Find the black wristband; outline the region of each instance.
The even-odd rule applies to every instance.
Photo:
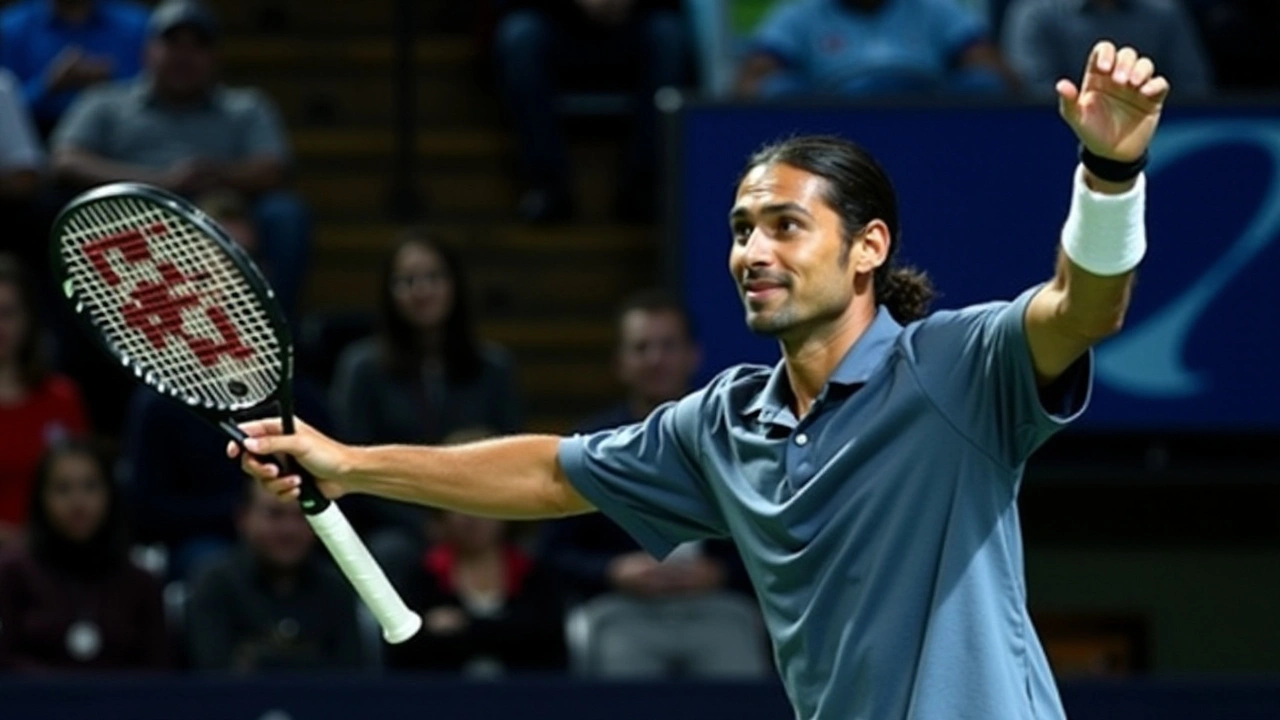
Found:
[[[1091,152],[1081,143],[1079,151],[1079,159],[1086,169],[1100,179],[1108,182],[1119,183],[1130,181],[1135,178],[1141,173],[1148,163],[1149,155],[1146,150],[1140,158],[1130,162],[1119,161],[1102,157]]]

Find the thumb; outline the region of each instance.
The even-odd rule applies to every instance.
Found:
[[[1076,85],[1068,79],[1062,79],[1054,86],[1059,98],[1059,111],[1062,116],[1070,120],[1074,120],[1078,115],[1078,103],[1080,92]]]

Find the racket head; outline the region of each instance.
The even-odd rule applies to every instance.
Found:
[[[64,299],[90,335],[117,361],[143,383],[206,416],[228,417],[272,401],[288,401],[293,368],[292,343],[288,325],[273,291],[254,262],[220,226],[186,199],[147,184],[122,182],[104,185],[79,194],[60,211],[51,230],[52,269]]]

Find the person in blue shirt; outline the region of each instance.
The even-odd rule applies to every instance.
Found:
[[[798,95],[832,95],[848,97],[963,95],[998,95],[1019,89],[1018,79],[1005,64],[983,18],[956,0],[789,0],[779,4],[762,22],[749,43],[736,80],[736,93],[743,97],[768,99]]]
[[[125,0],[24,0],[4,9],[0,14],[0,65],[9,69],[21,80],[25,97],[43,137],[48,137],[56,123],[82,90],[105,81],[129,79],[141,73],[147,37],[148,10],[146,6]]]
[[[800,720],[1059,720],[1065,716],[1047,660],[1028,616],[1017,500],[1026,460],[1044,441],[1084,411],[1092,384],[1092,346],[1119,330],[1128,306],[1134,271],[1146,253],[1144,161],[1170,87],[1149,58],[1102,41],[1091,50],[1081,83],[1058,81],[1060,113],[1082,143],[1054,275],[1015,298],[925,315],[931,289],[924,274],[895,264],[899,233],[896,199],[887,175],[863,149],[839,138],[799,136],[769,147],[747,162],[730,215],[729,269],[737,282],[750,328],[777,338],[783,355],[776,367],[732,366],[695,393],[659,407],[640,423],[573,437],[526,435],[454,447],[346,447],[303,425],[295,435],[283,435],[279,418],[244,424],[247,452],[290,454],[315,475],[324,494],[367,493],[481,515],[529,518],[605,512],[658,559],[683,542],[729,536],[739,548],[762,609],[784,686]],[[229,446],[226,452],[279,497],[296,498],[300,481]]]

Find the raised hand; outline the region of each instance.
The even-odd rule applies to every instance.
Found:
[[[1157,126],[1164,103],[1170,90],[1169,81],[1157,74],[1154,62],[1131,47],[1116,48],[1111,42],[1103,41],[1095,45],[1088,60],[1080,86],[1065,78],[1056,84],[1060,113],[1087,149],[1099,156],[1125,162],[1139,159],[1149,146]]]

